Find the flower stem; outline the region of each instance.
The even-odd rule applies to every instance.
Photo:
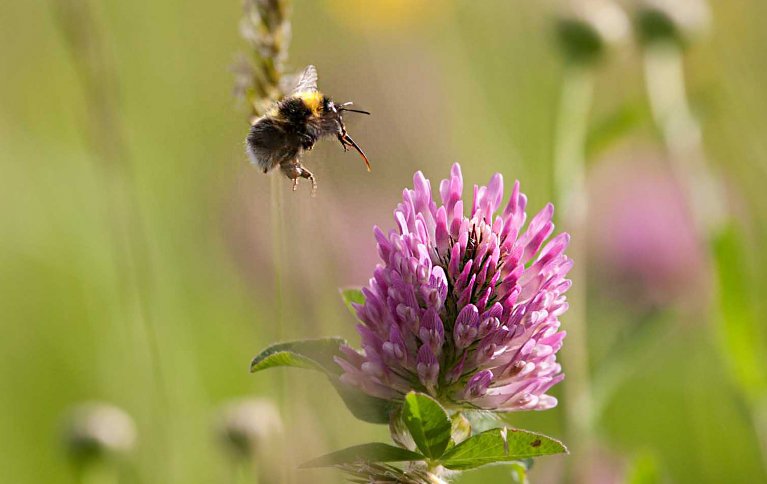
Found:
[[[585,227],[588,206],[585,185],[585,145],[589,115],[594,91],[594,71],[586,65],[570,65],[565,72],[561,94],[556,134],[554,160],[555,194],[557,205],[562,211],[560,219],[564,229],[572,234],[573,238],[568,251],[575,264],[569,275],[573,283],[569,293],[570,309],[565,325],[567,332],[567,343],[563,349],[563,362],[567,372],[564,390],[567,403],[565,407],[568,440],[574,455],[574,466],[585,466],[590,451],[593,420],[586,325],[586,255]],[[581,475],[580,469],[575,468],[575,475]]]
[[[241,25],[241,33],[250,48],[244,65],[235,66],[237,90],[242,97],[247,101],[251,123],[263,115],[273,103],[284,97],[282,86],[285,62],[291,38],[290,18],[292,9],[289,0],[243,0],[244,14]],[[286,303],[286,246],[289,242],[286,233],[284,198],[284,179],[273,172],[270,181],[270,225],[272,240],[272,259],[274,279],[274,321],[276,325],[275,339],[282,341],[293,334],[289,327],[290,320]],[[284,405],[296,401],[288,398],[288,381],[282,374],[277,387],[277,398]],[[293,468],[288,463],[280,466],[280,483],[294,482]],[[285,413],[286,425],[290,425],[290,417],[296,413],[289,410]]]
[[[248,102],[249,106],[251,122],[262,115],[270,105],[284,96],[280,85],[282,81],[284,60],[286,60],[290,41],[290,2],[286,0],[243,0],[244,14],[240,30],[250,49],[246,65],[237,66],[237,71],[240,75],[237,80],[238,89]],[[282,340],[286,337],[285,276],[285,246],[287,242],[285,234],[283,180],[273,174],[270,180],[270,220],[272,240],[272,263],[273,261],[276,334],[277,340]],[[285,389],[281,387],[280,392],[283,398]]]
[[[249,457],[244,459],[237,459],[233,461],[231,470],[232,478],[232,484],[259,484],[261,481],[257,466]]]
[[[78,484],[118,484],[119,481],[116,469],[107,462],[97,461],[84,465],[77,473],[77,480]]]
[[[687,99],[683,61],[683,53],[680,46],[672,42],[656,42],[647,46],[644,55],[644,68],[646,87],[654,121],[660,130],[668,151],[672,169],[686,196],[696,225],[701,234],[706,237],[712,237],[722,229],[726,216],[722,188],[709,169],[702,143],[702,130],[691,111]]]
[[[585,145],[590,107],[592,103],[594,84],[594,74],[590,68],[583,66],[573,66],[568,69],[564,77],[560,102],[555,144],[554,163],[555,191],[558,205],[562,211],[561,219],[565,224],[582,223],[586,217],[587,203],[585,189]]]
[[[270,183],[270,220],[272,240],[272,258],[274,281],[274,321],[276,325],[276,332],[275,337],[277,341],[284,341],[290,332],[287,327],[288,321],[285,300],[286,289],[285,284],[285,245],[286,241],[284,217],[284,203],[283,180],[277,176],[271,176]],[[277,399],[283,405],[289,404],[292,400],[288,398],[289,384],[284,374],[279,377],[277,388]],[[290,470],[286,465],[280,465],[280,483],[292,482],[289,478]],[[286,425],[290,425],[290,418],[293,413],[289,409],[285,413]]]
[[[272,256],[274,280],[274,288],[276,333],[276,339],[281,342],[286,337],[285,318],[285,314],[286,310],[284,302],[285,288],[284,271],[285,261],[284,253],[285,235],[285,227],[283,213],[284,197],[282,180],[276,176],[272,176],[270,180],[270,220],[272,240]]]

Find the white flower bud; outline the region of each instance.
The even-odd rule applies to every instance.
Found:
[[[125,412],[119,408],[109,404],[92,402],[81,404],[73,408],[65,419],[63,436],[66,447],[71,456],[77,460],[87,460],[107,457],[112,455],[123,454],[133,449],[136,441],[136,429],[132,418]]]
[[[600,59],[608,49],[618,46],[626,40],[629,29],[629,24],[625,14],[619,6],[611,1],[600,0],[585,2],[579,2],[573,5],[559,20],[557,26],[558,39],[563,52],[568,60],[583,63],[589,63]]]
[[[637,12],[637,23],[638,34],[642,42],[647,43],[658,41],[672,41],[684,44],[706,32],[711,24],[711,13],[707,3],[703,0],[642,0]]]
[[[233,401],[223,405],[219,412],[217,424],[217,432],[224,447],[236,457],[248,459],[273,446],[273,440],[281,434],[283,430],[282,420],[275,405],[270,400],[252,398]]]

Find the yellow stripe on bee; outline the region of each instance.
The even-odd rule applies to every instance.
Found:
[[[311,110],[314,115],[318,115],[322,104],[323,95],[317,91],[304,91],[302,92],[296,93],[296,96],[302,99],[306,106]]]

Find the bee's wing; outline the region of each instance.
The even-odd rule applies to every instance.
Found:
[[[316,68],[312,65],[308,65],[300,75],[297,82],[295,87],[292,92],[294,94],[300,92],[313,91],[317,91],[317,86],[318,76]]]

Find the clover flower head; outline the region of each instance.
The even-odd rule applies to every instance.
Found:
[[[556,406],[557,400],[545,392],[564,378],[556,358],[565,334],[560,328],[559,318],[568,308],[564,295],[571,283],[565,278],[573,263],[564,253],[570,237],[565,233],[553,236],[553,207],[550,203],[526,224],[526,199],[515,182],[508,202],[502,210],[503,178],[496,173],[486,186],[475,186],[469,217],[465,215],[462,174],[458,164],[453,165],[450,177],[440,183],[441,206],[433,200],[430,183],[420,171],[414,175],[414,188],[404,190],[403,199],[394,212],[396,228],[387,234],[376,226],[374,230],[381,261],[363,292],[365,302],[356,306],[363,352],[344,346],[343,357],[335,360],[343,368],[342,382],[358,387],[369,395],[398,401],[410,390],[426,391],[448,407],[466,407],[497,411],[547,409]]]
[[[607,161],[591,172],[589,193],[592,201],[588,227],[588,239],[594,258],[589,269],[608,298],[619,299],[631,309],[643,311],[671,305],[697,307],[710,296],[709,280],[703,246],[692,215],[686,204],[685,195],[662,159],[647,154],[637,158]]]

